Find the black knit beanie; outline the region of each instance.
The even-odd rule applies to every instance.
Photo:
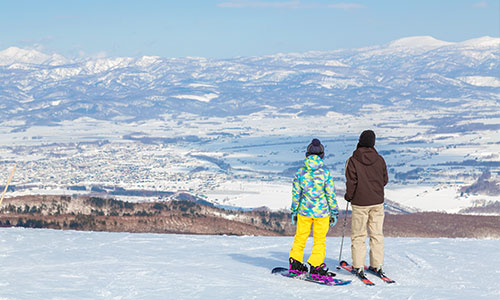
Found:
[[[311,140],[313,141],[308,145],[307,149],[306,156],[307,157],[311,155],[318,155],[322,160],[324,156],[324,148],[323,146],[319,140],[315,138],[315,139]]]
[[[371,130],[366,130],[362,132],[359,138],[358,148],[359,147],[374,147],[376,138],[375,133]]]

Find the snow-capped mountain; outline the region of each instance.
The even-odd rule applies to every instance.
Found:
[[[0,66],[8,66],[14,69],[18,68],[23,69],[27,68],[31,65],[40,65],[57,66],[67,64],[71,62],[71,61],[58,54],[48,55],[36,50],[30,50],[22,49],[15,47],[10,47],[0,52]]]
[[[205,116],[243,115],[269,108],[281,112],[311,115],[324,114],[329,111],[355,114],[367,104],[377,104],[389,109],[396,106],[403,106],[409,109],[447,107],[456,107],[465,103],[483,99],[498,100],[500,91],[500,39],[487,37],[456,43],[444,42],[426,36],[404,38],[385,45],[358,49],[292,54],[282,54],[260,57],[245,57],[220,60],[200,58],[162,58],[158,57],[85,59],[71,60],[56,54],[49,55],[33,50],[26,50],[12,47],[0,52],[0,104],[7,118],[25,120],[27,125],[71,120],[84,116],[100,119],[111,119],[117,117],[133,119],[152,119],[165,112],[189,112]]]

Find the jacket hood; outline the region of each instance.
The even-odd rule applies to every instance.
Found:
[[[375,149],[371,147],[360,147],[354,151],[353,156],[354,159],[367,166],[372,165],[379,159],[379,155]]]
[[[309,155],[304,161],[306,169],[313,171],[322,168],[324,164],[322,159],[317,155]]]

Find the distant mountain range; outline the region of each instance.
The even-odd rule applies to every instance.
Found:
[[[410,110],[452,108],[457,110],[449,120],[438,120],[444,125],[471,114],[471,107],[464,104],[486,99],[500,102],[500,38],[484,37],[457,43],[443,42],[427,36],[405,38],[383,45],[364,48],[319,52],[295,53],[256,57],[242,57],[227,59],[142,57],[138,58],[91,58],[69,59],[57,54],[50,54],[12,47],[0,52],[0,107],[6,119],[23,121],[25,127],[76,119],[83,116],[97,119],[136,120],[157,118],[161,114],[188,112],[203,116],[245,115],[264,110],[301,115],[323,115],[330,111],[353,114],[370,105],[389,110],[396,107]],[[475,114],[484,108],[472,106]]]

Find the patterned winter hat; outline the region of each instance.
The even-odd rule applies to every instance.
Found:
[[[306,156],[307,157],[311,155],[318,155],[322,160],[324,156],[324,147],[319,140],[315,138],[315,139],[311,140],[313,141],[308,145],[307,149]]]
[[[366,130],[362,132],[359,138],[358,148],[359,147],[374,147],[376,138],[375,133],[371,130]]]

